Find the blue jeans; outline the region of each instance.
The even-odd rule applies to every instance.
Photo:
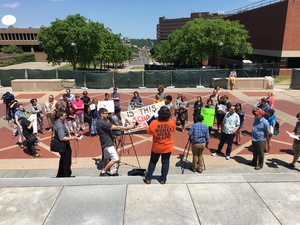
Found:
[[[157,163],[160,156],[161,155],[162,168],[161,171],[161,179],[162,181],[166,181],[167,176],[169,168],[171,152],[170,153],[166,153],[162,154],[151,152],[151,156],[146,177],[149,180],[153,179],[152,178],[153,173],[155,169]]]
[[[225,143],[227,142],[226,156],[230,156],[231,151],[233,142],[235,136],[235,132],[234,134],[227,134],[223,132],[222,131],[221,136],[220,142],[218,146],[218,150],[216,152],[217,154],[221,154],[221,151]]]

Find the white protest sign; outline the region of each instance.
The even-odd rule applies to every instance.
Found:
[[[99,101],[97,106],[97,110],[101,109],[99,108],[104,108],[108,110],[108,113],[114,113],[114,101],[112,100],[108,100],[110,101]]]
[[[139,125],[134,129],[133,130],[129,130],[132,132],[145,129],[149,126],[148,125],[146,121],[151,118],[153,114],[157,114],[159,109],[166,104],[164,103],[166,102],[161,102],[132,110],[130,110],[125,112],[121,112],[121,117],[123,126],[126,126],[134,124],[135,124],[137,121]]]

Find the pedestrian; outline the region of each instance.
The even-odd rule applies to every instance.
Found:
[[[271,109],[274,109],[274,103],[275,101],[274,96],[272,91],[269,91],[268,93],[268,97],[266,99],[268,103],[269,104]]]
[[[65,126],[66,112],[62,110],[58,110],[56,114],[56,119],[53,126],[54,139],[65,143],[65,149],[61,149],[64,151],[59,152],[60,156],[59,166],[57,176],[55,177],[71,177],[72,173],[71,168],[72,161],[71,163],[72,151],[70,144],[70,140],[77,140],[79,139],[75,136],[70,136],[67,127]]]
[[[256,170],[259,170],[263,168],[264,160],[264,154],[266,147],[266,141],[268,141],[269,137],[269,130],[270,130],[268,121],[264,118],[265,113],[263,110],[259,109],[260,110],[255,111],[255,117],[252,130],[252,141],[253,157],[252,161],[247,164],[254,166]]]
[[[275,110],[274,109],[270,109],[267,114],[267,118],[266,118],[268,122],[270,127],[269,138],[266,143],[266,148],[265,152],[269,153],[271,149],[271,140],[273,133],[274,135],[274,130],[276,122]]]
[[[287,167],[291,168],[295,168],[295,165],[299,157],[300,153],[300,139],[299,141],[300,135],[300,114],[299,112],[296,116],[297,120],[295,127],[292,133],[294,135],[298,137],[298,139],[294,138],[293,145],[293,150],[294,156],[292,162],[286,165]]]
[[[90,137],[96,136],[97,132],[96,124],[99,117],[98,112],[98,99],[96,98],[94,98],[89,106],[88,112],[91,116],[91,124],[89,129],[90,131]]]
[[[223,123],[220,141],[217,151],[214,153],[212,153],[212,156],[223,155],[223,153],[221,151],[225,143],[227,142],[226,156],[226,160],[229,160],[232,148],[233,141],[237,130],[238,130],[240,124],[240,120],[238,115],[235,111],[235,106],[232,105],[229,109],[229,113],[228,111],[225,115],[222,123]]]
[[[29,155],[36,157],[41,157],[42,155],[37,153],[36,149],[35,148],[35,144],[37,141],[37,139],[33,132],[33,120],[29,121],[28,119],[30,115],[29,113],[24,113],[22,118],[21,120],[23,135],[26,139],[26,144]]]
[[[188,133],[192,142],[193,163],[191,171],[196,172],[202,173],[203,171],[204,162],[203,155],[205,146],[207,149],[210,139],[209,131],[208,127],[204,124],[202,123],[203,119],[204,119],[202,115],[197,115],[196,119],[196,123],[194,123]]]
[[[100,176],[108,176],[109,174],[107,173],[115,163],[119,161],[119,159],[118,155],[114,146],[114,138],[112,134],[112,130],[129,130],[135,128],[135,125],[127,126],[117,126],[112,124],[109,120],[108,113],[107,109],[103,108],[99,108],[99,118],[96,123],[97,131],[97,132],[99,136],[102,149],[103,159],[103,168],[100,174]]]
[[[119,90],[117,89],[119,88],[115,87],[113,88],[113,92],[110,97],[111,98],[109,99],[114,101],[114,105],[115,109],[118,107],[120,107],[120,95],[117,91]]]
[[[30,108],[32,114],[36,114],[37,122],[39,124],[40,128],[40,133],[43,134],[44,134],[43,129],[44,125],[43,127],[43,118],[42,107],[37,103],[37,99],[35,98],[34,98],[30,100],[31,105]],[[37,134],[38,136],[38,131]]]
[[[197,116],[200,115],[201,111],[201,109],[203,106],[202,97],[200,96],[198,96],[197,99],[194,104],[194,110],[193,117],[194,123],[197,123]]]
[[[235,108],[236,108],[236,112],[239,116],[240,120],[240,124],[238,130],[236,132],[236,139],[235,141],[237,146],[241,145],[241,128],[243,128],[243,124],[245,119],[245,114],[243,110],[242,109],[241,103],[236,103]]]
[[[182,132],[185,132],[185,124],[187,120],[188,122],[188,117],[189,103],[187,101],[185,96],[182,96],[181,101],[179,104],[179,110],[178,114],[180,123],[182,127]]]
[[[229,78],[230,86],[230,90],[232,90],[235,85],[237,74],[235,70],[233,69],[230,73]]]
[[[165,100],[166,96],[166,94],[164,92],[164,87],[163,85],[159,85],[157,91],[158,89],[158,92],[155,97],[155,103]]]
[[[158,112],[158,118],[152,121],[147,129],[147,133],[152,135],[153,138],[150,161],[148,165],[148,170],[146,175],[143,180],[146,184],[150,184],[152,179],[153,173],[160,156],[161,156],[161,160],[162,164],[161,174],[159,182],[162,184],[166,183],[168,172],[169,171],[170,157],[173,150],[173,133],[176,129],[176,125],[171,118],[171,113],[167,106],[162,106]]]
[[[55,107],[55,106],[57,102],[54,98],[53,95],[49,95],[48,99],[45,103],[44,105],[44,109],[46,114],[46,116],[48,123],[49,128],[48,132],[51,132],[52,130],[54,120],[53,119],[53,114]]]
[[[72,101],[72,105],[74,106],[75,110],[75,118],[77,125],[77,131],[79,135],[80,130],[83,131],[85,131],[84,114],[84,102],[80,99],[80,95],[78,94],[75,95],[75,99],[76,100]]]

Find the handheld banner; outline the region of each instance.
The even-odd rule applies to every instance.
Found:
[[[201,122],[204,124],[210,127],[212,127],[214,123],[215,109],[211,108],[206,108],[202,107],[201,110],[201,114],[204,118],[205,119]]]
[[[130,110],[125,112],[121,112],[121,117],[123,126],[127,126],[136,123],[137,121],[139,125],[134,129],[129,131],[125,131],[125,133],[132,132],[145,129],[148,127],[147,120],[149,120],[153,115],[158,113],[158,111],[161,107],[165,105],[165,102],[161,102],[132,110]]]

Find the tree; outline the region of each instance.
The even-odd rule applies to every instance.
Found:
[[[249,37],[248,32],[243,25],[242,25],[237,21],[232,21],[220,19],[206,19],[198,18],[188,22],[180,29],[176,30],[170,34],[166,42],[161,43],[154,48],[155,56],[158,60],[167,60],[175,65],[182,65],[197,66],[202,65],[202,62],[211,56],[227,56],[225,57],[239,56],[243,57],[252,52],[252,46],[247,40]]]
[[[47,61],[55,64],[59,64],[63,61],[67,61],[71,62],[75,70],[77,62],[85,68],[86,68],[92,63],[96,69],[96,65],[103,62],[115,62],[119,56],[117,54],[121,54],[120,45],[119,46],[121,34],[114,35],[109,28],[105,28],[103,24],[88,20],[79,14],[74,15],[70,15],[64,20],[57,19],[48,27],[42,26],[38,35],[38,39],[41,43],[42,50],[47,54]],[[110,52],[111,48],[114,52]]]
[[[18,47],[15,45],[9,45],[11,46],[6,46],[1,48],[1,51],[5,54],[18,54],[23,53],[23,50],[19,47]]]

